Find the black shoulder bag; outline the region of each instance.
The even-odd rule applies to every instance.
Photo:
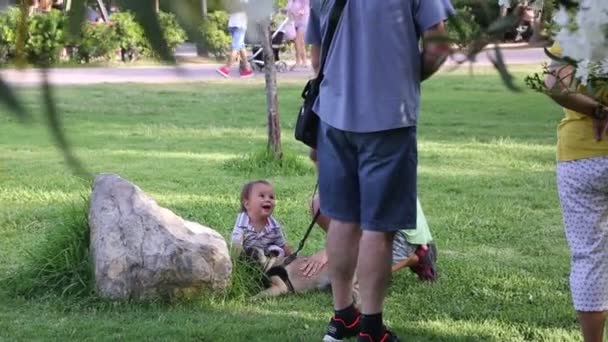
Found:
[[[295,129],[295,139],[303,143],[312,148],[316,148],[319,125],[319,117],[313,110],[313,106],[319,94],[320,86],[324,76],[323,72],[326,59],[332,40],[340,19],[347,0],[336,0],[330,13],[327,30],[322,45],[320,61],[320,68],[317,77],[308,81],[301,95],[304,100],[303,104],[300,109],[297,118]]]

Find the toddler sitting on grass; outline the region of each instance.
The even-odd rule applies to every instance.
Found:
[[[292,253],[291,247],[286,243],[280,224],[272,215],[275,205],[275,197],[272,185],[268,181],[262,180],[257,180],[245,184],[241,192],[241,208],[236,220],[232,233],[232,248],[240,252],[246,252],[256,249],[263,251],[265,255],[269,255],[286,256]]]

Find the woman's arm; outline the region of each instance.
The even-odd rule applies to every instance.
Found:
[[[564,66],[558,66],[550,68],[551,73],[546,75],[545,80],[545,84],[549,90],[549,96],[557,103],[563,107],[577,112],[586,115],[593,117],[596,110],[601,105],[599,101],[587,95],[575,92],[571,88],[573,81],[573,76],[576,71],[574,67],[569,65]]]
[[[574,80],[575,68],[569,65],[564,66],[558,66],[550,67],[550,73],[545,76],[545,85],[549,90],[548,94],[558,104],[567,109],[589,116],[593,119],[593,132],[597,141],[600,141],[603,135],[607,134],[608,130],[608,117],[598,118],[596,115],[604,114],[605,117],[608,113],[608,107],[596,99],[588,95],[576,92],[571,89]]]

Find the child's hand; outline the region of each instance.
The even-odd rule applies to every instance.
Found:
[[[283,248],[285,256],[289,256],[289,255],[293,254],[293,251],[291,247],[287,244],[286,244],[281,248]]]
[[[242,244],[233,242],[230,248],[230,251],[233,257],[237,257],[238,256],[243,252],[243,248]]]

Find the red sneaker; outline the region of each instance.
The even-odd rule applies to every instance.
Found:
[[[229,77],[230,71],[231,70],[227,67],[225,66],[220,68],[219,68],[216,70],[218,73],[224,77]]]
[[[419,260],[418,264],[410,267],[410,270],[416,274],[421,281],[428,281],[432,282],[436,280],[438,276],[437,273],[436,266],[437,250],[434,242],[426,245],[421,245],[416,249],[415,254],[418,256]]]
[[[241,70],[240,73],[241,78],[248,78],[253,76],[254,74],[252,70],[250,69],[246,70]]]

